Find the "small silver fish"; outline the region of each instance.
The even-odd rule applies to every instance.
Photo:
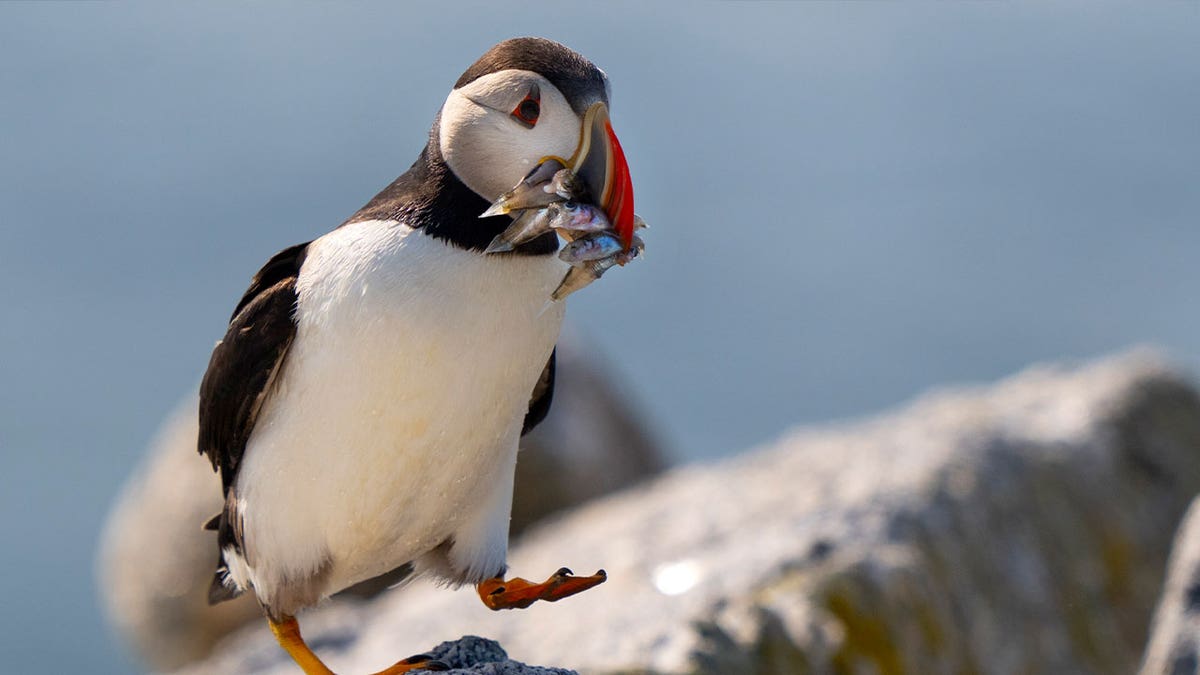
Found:
[[[628,251],[622,250],[608,257],[595,260],[586,261],[572,266],[551,296],[552,301],[558,301],[583,288],[600,278],[608,270],[617,265],[624,265],[640,255],[644,250],[644,243],[636,234],[633,238],[631,247]]]
[[[521,214],[502,232],[493,239],[485,250],[487,254],[511,251],[517,246],[532,240],[553,229],[550,223],[550,210],[546,209],[528,210]]]
[[[565,262],[574,265],[585,262],[595,261],[616,256],[624,248],[622,242],[612,232],[600,231],[590,233],[580,237],[566,244],[559,252],[559,258]]]
[[[587,189],[583,182],[569,169],[563,168],[555,173],[547,190],[552,191],[565,200],[572,200],[576,201],[583,200],[587,195]]]
[[[596,206],[576,201],[563,201],[548,206],[550,225],[553,229],[574,232],[592,232],[611,231],[613,227],[601,208]]]
[[[630,249],[621,253],[617,257],[617,264],[622,266],[643,254],[645,249],[645,245],[643,240],[636,234],[632,236]]]
[[[556,159],[551,158],[534,167],[515,187],[504,193],[481,214],[481,218],[510,213],[514,211],[544,207],[553,202],[575,198],[575,193],[582,185],[572,172]]]
[[[558,301],[585,287],[601,277],[604,272],[613,265],[604,266],[598,261],[593,261],[580,266],[572,266],[551,296],[552,301]]]
[[[601,209],[592,205],[570,201],[552,203],[541,209],[529,209],[522,213],[500,234],[491,241],[485,253],[507,252],[552,230],[562,230],[565,238],[574,239],[573,233],[611,231],[611,225]]]

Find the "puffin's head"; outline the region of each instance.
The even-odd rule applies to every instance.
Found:
[[[553,157],[575,170],[622,237],[633,235],[633,193],[628,167],[608,115],[609,87],[607,76],[587,59],[559,43],[539,38],[516,38],[497,44],[473,64],[459,79],[442,108],[438,131],[440,150],[447,165],[463,183],[490,203],[516,184],[543,159]]]

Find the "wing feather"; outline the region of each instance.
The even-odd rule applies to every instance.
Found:
[[[220,471],[226,495],[233,483],[258,416],[284,364],[287,352],[295,336],[296,281],[307,250],[307,243],[284,250],[272,257],[257,274],[232,315],[226,334],[214,349],[200,389],[198,451],[208,456],[215,470]]]
[[[555,381],[556,363],[556,348],[552,353],[532,392],[529,407],[523,422],[522,435],[525,435],[545,419],[551,406]]]
[[[307,249],[307,243],[288,248],[273,256],[256,275],[235,309],[224,337],[215,347],[200,388],[198,449],[221,475],[225,504],[222,512],[205,524],[205,529],[216,529],[220,558],[209,592],[209,602],[213,604],[236,597],[242,592],[229,582],[226,553],[231,549],[240,556],[244,550],[241,521],[236,507],[235,482],[247,445],[260,413],[285,365],[287,354],[296,334],[295,309],[297,298],[296,283]]]

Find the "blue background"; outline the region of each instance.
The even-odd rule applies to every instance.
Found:
[[[104,512],[156,426],[198,379],[229,312],[253,271],[274,251],[333,228],[412,162],[451,83],[477,56],[502,38],[531,33],[565,41],[608,71],[614,86],[614,122],[633,168],[639,213],[650,222],[647,257],[572,298],[569,316],[627,381],[630,393],[680,460],[714,458],[775,437],[792,424],[867,414],[939,383],[993,379],[1037,359],[1082,358],[1147,340],[1165,346],[1187,365],[1200,363],[1200,3],[1167,4],[706,4],[336,5],[263,2],[249,5],[0,4],[0,539],[0,669],[15,673],[124,673],[135,667],[101,623],[91,561]]]

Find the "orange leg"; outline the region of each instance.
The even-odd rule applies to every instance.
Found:
[[[477,591],[484,604],[492,610],[527,608],[538,600],[552,602],[581,592],[603,583],[607,577],[604,570],[599,570],[595,575],[576,578],[568,568],[562,568],[544,582],[537,585],[519,577],[505,581],[501,576],[476,584]]]
[[[301,636],[298,624],[295,618],[289,616],[278,622],[268,618],[271,629],[279,643],[300,667],[306,675],[335,675],[306,644]],[[447,665],[426,655],[418,655],[401,661],[374,675],[398,675],[415,670],[443,671],[449,669]]]

